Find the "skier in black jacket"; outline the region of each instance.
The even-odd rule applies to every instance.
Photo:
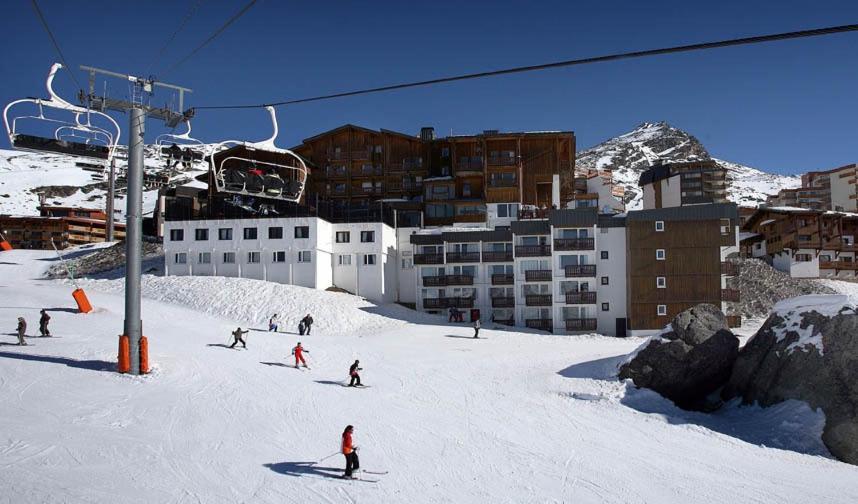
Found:
[[[362,386],[358,371],[363,370],[359,366],[359,360],[355,360],[355,362],[351,365],[349,370],[349,374],[351,378],[349,386],[351,387],[356,386]]]
[[[47,336],[51,336],[50,331],[48,327],[49,322],[51,318],[48,314],[45,309],[42,309],[40,313],[41,313],[40,322],[39,320],[40,325],[39,327],[41,335],[43,337]]]
[[[312,325],[314,321],[310,314],[307,314],[301,321],[304,325],[306,335],[310,335],[311,329],[311,325]]]

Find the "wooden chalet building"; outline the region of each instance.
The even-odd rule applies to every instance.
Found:
[[[801,187],[792,189],[783,189],[776,195],[770,195],[767,199],[767,206],[776,207],[795,207],[818,210],[828,210],[852,212],[858,212],[858,164],[854,163],[825,171],[814,171],[803,174]]]
[[[52,238],[58,250],[73,246],[106,241],[106,214],[100,209],[75,208],[43,205],[40,209],[40,216],[22,216],[0,215],[0,229],[14,248],[52,250],[51,243]],[[114,229],[117,241],[125,238],[125,225],[117,222]]]

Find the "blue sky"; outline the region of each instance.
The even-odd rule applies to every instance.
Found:
[[[629,130],[642,122],[664,120],[697,136],[714,156],[773,172],[795,173],[858,161],[858,33],[847,34],[529,73],[280,108],[281,146],[293,146],[305,138],[347,122],[417,134],[421,126],[434,126],[439,134],[478,132],[484,130],[575,130],[579,150]],[[853,0],[813,0],[689,2],[685,1],[353,2],[331,0],[326,2],[262,0],[209,46],[166,78],[194,89],[191,105],[254,103],[309,96],[434,77],[618,52],[858,22],[858,3]],[[197,0],[130,2],[40,0],[40,4],[71,65],[85,64],[143,75],[159,48]],[[2,24],[6,57],[0,60],[0,101],[44,94],[43,79],[56,54],[27,0],[14,0],[4,4]],[[205,141],[267,137],[269,127],[264,110],[246,111],[199,111],[193,130]],[[174,42],[154,70],[155,76],[188,53],[246,2],[207,0]],[[71,79],[63,75],[56,87],[68,97],[75,91]],[[114,80],[110,92],[124,96],[128,87]],[[153,121],[148,122],[151,138],[162,129]]]

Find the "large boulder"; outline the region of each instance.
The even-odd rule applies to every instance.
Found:
[[[813,408],[822,408],[826,418],[822,439],[832,454],[841,460],[858,465],[858,315],[845,296],[833,295],[811,295],[796,298],[778,303],[765,323],[740,352],[729,381],[721,393],[725,399],[740,397],[744,403],[757,403],[765,407],[789,399],[805,401]]]
[[[684,409],[709,410],[714,406],[707,398],[721,387],[730,378],[733,365],[738,353],[739,340],[727,327],[725,317],[715,305],[701,304],[681,313],[659,334],[651,338],[620,366],[619,379],[631,379],[637,387],[652,389]]]

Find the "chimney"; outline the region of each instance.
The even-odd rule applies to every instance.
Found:
[[[420,139],[423,141],[433,141],[435,138],[435,134],[434,127],[422,127],[420,131]]]

